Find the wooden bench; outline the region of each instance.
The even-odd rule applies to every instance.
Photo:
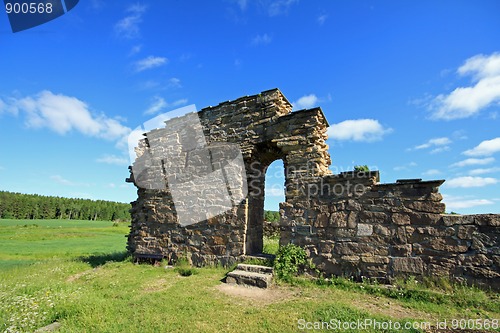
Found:
[[[134,262],[137,263],[149,263],[153,265],[158,265],[164,257],[163,254],[143,253],[134,253],[133,258],[134,256]]]

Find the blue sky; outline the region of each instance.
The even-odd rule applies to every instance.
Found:
[[[359,163],[380,170],[382,183],[402,178],[448,179],[441,188],[448,211],[467,213],[500,213],[500,26],[498,1],[322,1],[287,0],[191,1],[116,1],[90,0],[80,2],[72,11],[46,24],[15,34],[11,32],[6,14],[0,13],[0,140],[0,190],[129,202],[136,198],[135,188],[123,181],[128,175],[125,138],[130,131],[156,115],[185,105],[194,104],[199,108],[278,87],[297,108],[321,106],[331,125],[329,143],[333,172],[350,170]],[[275,209],[281,198],[277,190],[282,184],[281,170],[274,163],[268,175],[267,208]]]

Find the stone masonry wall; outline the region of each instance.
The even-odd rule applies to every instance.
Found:
[[[304,247],[319,269],[328,275],[346,276],[358,278],[367,277],[388,281],[395,277],[411,275],[422,276],[443,276],[458,281],[500,289],[500,215],[489,214],[481,215],[444,215],[445,208],[437,188],[445,181],[402,180],[392,184],[378,184],[378,172],[355,173],[351,172],[323,178],[316,188],[321,192],[311,194],[308,208],[299,209],[282,203],[282,244],[292,242]],[[296,221],[309,222],[302,225]]]
[[[387,281],[399,276],[444,276],[456,280],[500,289],[500,215],[445,215],[439,187],[445,180],[422,181],[418,179],[401,180],[390,184],[381,184],[378,171],[332,175],[329,166],[331,162],[326,142],[328,123],[320,107],[292,112],[292,106],[277,88],[203,109],[196,114],[200,127],[186,131],[181,125],[190,115],[169,120],[164,127],[147,132],[137,148],[137,157],[128,180],[138,186],[138,199],[132,203],[132,223],[127,246],[135,258],[164,258],[173,263],[181,256],[187,256],[195,265],[218,264],[229,265],[251,255],[262,252],[264,227],[264,204],[265,172],[270,163],[278,159],[283,160],[285,171],[285,202],[280,204],[280,245],[293,243],[304,247],[318,268],[326,275],[352,276],[359,279],[366,277]],[[226,161],[242,156],[247,182],[227,176],[242,170]],[[231,193],[232,207],[221,214],[212,214],[225,205],[224,191]],[[202,222],[183,225],[180,217],[190,216]],[[184,195],[189,199],[174,201],[174,195]],[[202,202],[204,209],[191,209]],[[203,134],[201,138],[192,133],[198,131]]]

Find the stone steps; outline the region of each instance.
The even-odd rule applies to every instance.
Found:
[[[258,259],[267,260],[271,260],[271,261],[275,259],[275,255],[271,254],[267,254],[259,253],[261,254],[245,255],[244,254],[244,258],[245,260],[250,259]]]
[[[238,264],[235,270],[227,274],[226,279],[226,283],[230,284],[234,284],[252,286],[262,288],[268,288],[272,281],[273,275],[273,271],[272,267],[262,266],[258,265]]]

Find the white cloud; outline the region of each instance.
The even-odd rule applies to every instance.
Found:
[[[471,158],[457,162],[452,164],[451,167],[460,167],[476,165],[484,165],[489,164],[494,162],[496,160],[495,159],[491,157],[489,158],[485,158],[481,159]]]
[[[409,163],[405,165],[402,165],[393,167],[393,170],[396,171],[407,171],[412,170],[410,169],[418,165],[416,164],[418,163],[412,162]]]
[[[157,96],[155,96],[153,101],[149,108],[143,113],[146,114],[146,115],[158,113],[166,107],[167,107],[167,103],[164,98]]]
[[[145,70],[150,69],[157,67],[162,66],[168,63],[168,59],[164,57],[148,56],[149,57],[140,60],[135,63],[135,70],[136,72],[140,72]]]
[[[442,174],[440,173],[442,172],[437,169],[430,169],[426,171],[421,174],[427,176],[432,176]]]
[[[273,17],[274,16],[282,15],[283,14],[287,14],[289,9],[291,5],[298,2],[298,0],[272,0],[267,2],[267,8],[269,16]]]
[[[487,174],[491,173],[500,172],[500,168],[498,167],[494,167],[492,168],[481,168],[470,170],[469,173],[471,175],[476,175]]]
[[[49,178],[56,182],[63,185],[72,186],[75,184],[59,175],[54,175]]]
[[[468,74],[473,76],[477,82],[483,78],[495,76],[500,74],[500,53],[494,53],[489,56],[481,55],[483,54],[477,55],[466,60],[465,64],[461,66],[458,70],[459,74],[464,75]]]
[[[187,104],[188,103],[188,99],[179,99],[169,104],[169,106],[174,107],[176,107]]]
[[[456,140],[464,140],[468,139],[467,135],[465,130],[457,130],[452,133],[452,137]]]
[[[114,27],[116,34],[120,37],[130,39],[138,38],[140,35],[140,30],[139,25],[142,21],[142,17],[145,12],[147,8],[145,5],[136,4],[131,6],[127,9],[128,15],[116,23]]]
[[[446,181],[445,185],[450,188],[461,188],[482,187],[498,183],[498,179],[486,177],[480,177],[464,176],[462,177],[458,177],[450,179]]]
[[[157,96],[156,95],[153,99],[152,103],[148,109],[144,112],[145,115],[149,115],[158,113],[168,107],[176,107],[187,104],[188,100],[186,99],[180,99],[175,101],[171,103],[168,103],[164,98]]]
[[[238,5],[242,11],[246,10],[248,4],[248,0],[236,0],[236,1]]]
[[[132,47],[129,53],[129,56],[132,56],[138,53],[142,50],[142,45],[136,45]]]
[[[18,109],[15,105],[17,100],[13,97],[8,97],[6,101],[2,101],[4,100],[0,99],[0,115],[5,112],[9,113],[13,115],[17,115],[19,110]]]
[[[259,45],[265,45],[271,43],[272,39],[273,38],[266,33],[262,34],[264,35],[259,35],[255,36],[252,40],[252,45],[256,46]]]
[[[488,156],[498,152],[500,152],[500,137],[499,137],[492,139],[483,141],[477,146],[472,149],[468,150],[462,153],[468,156]]]
[[[323,25],[328,17],[328,15],[326,14],[322,14],[317,17],[317,21],[319,25]]]
[[[149,80],[143,81],[137,84],[137,89],[142,90],[148,90],[163,91],[172,88],[180,88],[182,87],[182,83],[180,79],[175,77],[174,77],[164,80]]]
[[[381,140],[383,136],[393,131],[391,128],[384,128],[377,120],[371,119],[358,119],[356,120],[347,120],[330,126],[327,131],[329,138],[336,140],[349,140],[361,142],[371,142]]]
[[[465,87],[458,87],[450,93],[438,95],[431,104],[432,118],[437,119],[447,120],[467,118],[477,114],[483,109],[495,103],[500,102],[500,53],[494,53],[488,56],[484,55],[477,55],[468,59],[457,71],[461,76],[471,76],[473,85]]]
[[[294,109],[307,109],[316,106],[319,99],[318,98],[315,94],[310,94],[301,97],[296,101],[292,103]]]
[[[435,146],[441,146],[451,144],[452,142],[449,138],[445,137],[441,137],[439,138],[434,138],[429,140],[425,143],[414,147],[414,149],[418,150],[423,149],[429,148]]]
[[[450,149],[450,147],[449,146],[446,146],[442,147],[436,148],[430,151],[430,154],[434,154],[439,153],[446,151],[449,151]]]
[[[431,154],[434,154],[446,151],[447,151],[451,148],[448,145],[452,143],[452,142],[453,141],[446,137],[442,137],[438,138],[434,138],[429,140],[425,143],[420,145],[415,146],[413,149],[408,149],[409,151],[414,150],[420,150],[429,148],[433,147],[437,147],[430,151]]]
[[[494,202],[490,200],[484,199],[470,199],[458,196],[443,195],[443,201],[445,202],[447,209],[452,210],[463,209],[470,208],[478,206],[489,205],[494,204]]]
[[[114,155],[105,155],[95,160],[99,163],[111,164],[116,165],[125,165],[125,166],[130,164],[130,162],[127,158]]]
[[[181,84],[181,80],[177,78],[173,77],[168,80],[168,85],[171,87],[179,88],[182,87]]]
[[[10,98],[10,107],[25,114],[25,123],[27,127],[34,128],[47,128],[57,133],[62,135],[72,131],[77,131],[87,136],[101,138],[108,140],[117,140],[129,134],[131,129],[123,125],[119,120],[107,117],[103,114],[95,115],[91,113],[88,105],[79,99],[61,94],[55,94],[50,91],[45,90],[35,95],[22,98]]]

